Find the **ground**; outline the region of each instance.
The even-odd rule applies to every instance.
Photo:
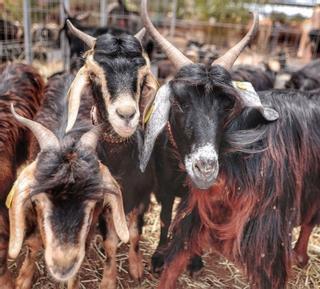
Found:
[[[205,269],[192,278],[186,274],[180,277],[178,289],[232,289],[230,288],[242,289],[249,288],[242,273],[231,263],[221,257],[211,253],[207,253],[204,258],[205,262]],[[127,245],[122,245],[119,251],[118,258],[118,270],[119,274],[118,281],[118,289],[152,289],[157,288],[157,283],[158,277],[151,274],[150,269],[150,258],[157,244],[160,226],[159,221],[159,206],[153,201],[150,209],[145,219],[146,223],[143,234],[143,239],[141,243],[141,248],[144,256],[145,268],[145,276],[141,283],[134,282],[129,276],[128,272],[127,251]],[[303,269],[294,268],[290,282],[289,289],[318,289],[320,282],[320,228],[317,228],[313,233],[309,247],[310,263]],[[99,236],[93,243],[88,257],[85,261],[80,272],[81,284],[81,289],[97,289],[102,275],[102,265],[105,258],[101,245]],[[41,255],[37,264],[38,272],[32,289],[61,289],[66,288],[63,284],[59,284],[48,277],[46,269]],[[17,266],[14,262],[11,267],[15,271]],[[295,236],[299,230],[297,228]]]

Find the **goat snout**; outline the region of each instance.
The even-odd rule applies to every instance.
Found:
[[[219,171],[219,167],[218,156],[214,146],[210,144],[207,144],[194,149],[191,153],[185,157],[185,162],[186,170],[190,178],[195,186],[201,189],[206,189],[212,186],[218,175]]]
[[[133,106],[125,106],[117,109],[116,112],[119,118],[123,120],[130,121],[133,119],[136,113],[136,108]]]
[[[194,162],[193,165],[193,171],[196,176],[203,178],[210,178],[213,174],[214,173],[217,166],[217,164],[216,160],[212,159],[210,159],[200,158],[200,159]]]

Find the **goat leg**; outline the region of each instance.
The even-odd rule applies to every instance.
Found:
[[[309,257],[307,253],[308,244],[310,236],[314,227],[314,225],[308,224],[301,224],[301,229],[298,240],[296,244],[294,249],[295,257],[294,264],[300,267],[303,267],[307,265],[309,258]]]
[[[129,263],[129,270],[130,274],[134,280],[142,281],[141,280],[143,275],[144,269],[143,258],[139,248],[140,235],[142,230],[143,216],[141,213],[139,213],[137,209],[134,209],[129,215],[129,230],[130,238],[129,257],[128,255]]]
[[[110,211],[106,211],[106,231],[104,237],[103,235],[104,241],[104,247],[106,258],[105,262],[104,267],[103,277],[101,282],[100,289],[116,289],[117,281],[117,273],[116,256],[118,241],[118,237],[116,233],[112,217]]]
[[[33,279],[36,269],[36,263],[35,265],[37,255],[40,250],[42,246],[42,242],[40,237],[38,234],[34,234],[26,240],[27,251],[26,256],[22,266],[19,272],[19,275],[16,280],[16,289],[29,289],[32,287],[32,283]]]
[[[159,282],[158,289],[175,289],[178,278],[183,272],[186,268],[190,258],[190,252],[184,250],[178,253],[177,253],[173,260],[168,264],[165,264],[165,266]]]

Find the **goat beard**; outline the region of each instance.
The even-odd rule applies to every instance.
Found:
[[[242,235],[246,224],[250,217],[256,204],[256,200],[254,197],[242,194],[236,187],[231,189],[227,185],[224,177],[220,176],[214,185],[208,189],[199,189],[193,186],[190,180],[187,182],[190,190],[187,207],[184,210],[178,213],[172,228],[176,228],[185,216],[196,212],[200,220],[200,224],[189,240],[189,248],[196,254],[202,254],[203,250],[209,247],[215,251],[219,252],[232,261],[237,262],[241,254],[240,249]]]

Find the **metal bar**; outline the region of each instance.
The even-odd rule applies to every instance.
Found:
[[[70,71],[70,51],[69,44],[66,37],[65,32],[62,32],[60,35],[60,47],[62,55],[63,62],[63,66],[64,70],[69,71]],[[70,9],[70,5],[69,0],[60,0],[60,22],[62,26],[64,26],[66,17],[68,15],[65,15],[64,6],[69,10]]]
[[[173,0],[172,6],[173,6],[172,16],[170,28],[170,36],[173,37],[175,33],[176,24],[177,10],[177,0]]]
[[[31,21],[30,4],[30,0],[23,0],[23,12],[24,32],[24,45],[25,55],[25,59],[28,64],[31,64],[33,59],[32,50],[32,44],[31,25]]]
[[[106,0],[100,0],[100,26],[103,27],[107,26],[108,15],[108,11],[107,7],[108,5],[108,1]]]

